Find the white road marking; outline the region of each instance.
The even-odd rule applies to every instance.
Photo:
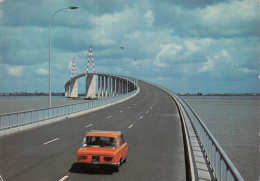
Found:
[[[55,141],[59,140],[59,138],[56,138],[52,140],[44,143],[42,144],[45,145]]]
[[[135,103],[134,106],[136,105]]]
[[[64,181],[69,177],[67,175],[65,176],[58,180],[60,181]]]
[[[120,111],[121,114],[123,111]]]
[[[152,107],[149,108],[152,109]]]
[[[133,125],[131,125],[127,128],[129,128],[133,127]]]
[[[108,116],[107,119],[111,118],[113,116]]]
[[[92,126],[94,124],[89,124],[91,125],[87,125],[86,128]]]
[[[132,108],[130,107],[129,105],[128,109]]]
[[[139,118],[142,119],[144,117],[142,116]]]
[[[4,180],[0,174],[0,181],[4,181]]]
[[[148,112],[150,111],[146,111],[146,115]]]

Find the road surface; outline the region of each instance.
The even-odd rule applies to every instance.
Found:
[[[77,181],[86,180],[158,180],[186,180],[184,152],[181,124],[177,108],[173,100],[165,93],[158,88],[144,82],[139,81],[140,93],[133,98],[118,104],[87,114],[83,115],[29,130],[6,136],[0,137],[0,174],[5,181],[56,181],[73,180]],[[104,168],[80,169],[75,168],[76,153],[82,142],[84,134],[89,130],[118,130],[123,132],[125,138],[129,145],[129,149],[127,162],[122,165],[119,172],[113,172],[113,170]]]

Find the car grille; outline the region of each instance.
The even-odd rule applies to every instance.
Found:
[[[92,163],[99,163],[100,157],[98,156],[92,156]]]

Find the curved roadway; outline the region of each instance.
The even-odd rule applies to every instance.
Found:
[[[77,181],[86,180],[186,180],[183,140],[181,124],[177,108],[172,99],[165,93],[158,88],[139,80],[140,93],[133,98],[118,104],[94,112],[47,125],[7,136],[0,137],[0,174],[4,180],[11,181],[15,180],[20,181],[40,180],[49,181],[51,180],[56,181],[73,180]],[[125,138],[129,145],[129,149],[127,162],[122,165],[119,172],[114,172],[110,169],[78,169],[74,167],[77,149],[81,146],[82,140],[85,132],[92,129],[95,130],[119,130],[123,132]]]

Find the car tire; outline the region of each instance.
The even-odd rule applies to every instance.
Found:
[[[115,171],[118,172],[119,172],[120,169],[118,168],[121,166],[122,162],[122,158],[120,158],[120,160],[119,164],[115,167]]]
[[[114,171],[117,172],[119,172],[120,169],[118,168],[121,166],[116,166],[115,168],[114,166]]]
[[[126,156],[123,162],[124,163],[126,163],[127,159],[127,156]]]

